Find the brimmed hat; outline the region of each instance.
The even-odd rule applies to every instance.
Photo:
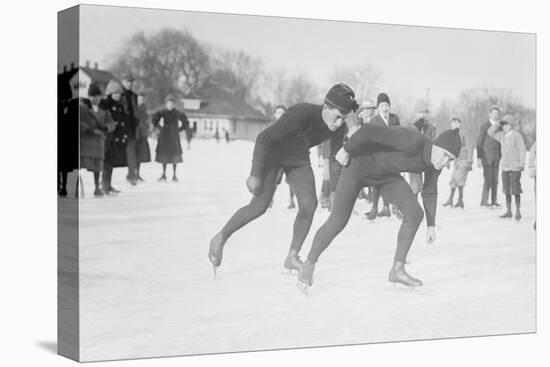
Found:
[[[386,102],[391,106],[390,100],[389,97],[386,93],[379,93],[377,97],[377,108],[381,103]]]
[[[365,100],[367,101],[363,101],[359,109],[361,110],[364,109],[376,109],[376,105],[374,101],[370,100]]]
[[[461,140],[459,135],[458,130],[452,129],[448,129],[438,135],[434,142],[434,144],[446,150],[455,156],[456,158],[459,154],[461,149]]]
[[[108,95],[114,94],[117,93],[121,94],[122,92],[122,87],[119,82],[113,79],[114,80],[110,80],[105,90],[105,94]]]
[[[355,100],[355,93],[350,87],[343,83],[340,83],[333,86],[328,92],[325,98],[325,103],[345,113],[357,110],[358,106],[357,102]]]
[[[132,73],[133,72],[127,71],[129,72],[124,73],[121,79],[122,80],[134,81],[134,77]]]

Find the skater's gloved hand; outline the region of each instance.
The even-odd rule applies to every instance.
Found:
[[[427,229],[427,233],[426,240],[427,244],[432,244],[436,239],[435,227],[428,227]]]
[[[259,177],[249,176],[247,180],[246,181],[246,185],[250,193],[251,193],[255,196],[259,196],[261,189],[261,180]]]
[[[350,158],[349,153],[346,152],[343,147],[342,148],[341,147],[337,153],[336,152],[335,159],[343,166],[347,166],[349,162]]]
[[[477,166],[478,168],[482,168],[482,160],[483,159],[479,158],[477,160]]]

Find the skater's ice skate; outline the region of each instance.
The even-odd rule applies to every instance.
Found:
[[[422,281],[411,276],[406,272],[404,266],[404,262],[396,261],[388,276],[388,280],[395,284],[399,283],[412,288],[419,287],[423,285]]]
[[[453,207],[453,204],[451,199],[447,200],[443,205],[443,207]]]
[[[511,211],[509,210],[507,211],[502,215],[501,214],[500,218],[512,218],[513,216]]]
[[[301,266],[299,272],[298,276],[299,282],[297,283],[297,287],[304,292],[307,292],[307,289],[312,286],[313,280],[313,273],[315,268],[315,264],[310,262],[306,260]]]
[[[300,271],[301,266],[302,268],[303,262],[299,257],[296,250],[291,250],[286,258],[284,262],[283,268],[283,273],[287,275],[293,275]]]
[[[462,200],[463,199],[459,199],[454,206],[456,208],[460,208],[464,209],[464,204]]]
[[[225,239],[223,237],[222,233],[220,232],[211,240],[209,250],[208,257],[213,266],[214,276],[216,279],[216,272],[217,268],[221,265],[223,254],[223,248],[225,243]]]
[[[522,217],[520,212],[521,211],[517,210],[515,215],[515,219],[516,221],[520,221]]]

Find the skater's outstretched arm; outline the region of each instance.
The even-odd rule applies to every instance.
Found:
[[[347,140],[347,141],[344,145],[344,150],[352,156],[356,156],[360,154],[364,147],[371,144],[375,144],[404,152],[414,151],[414,148],[418,145],[419,139],[417,139],[418,132],[412,129],[404,127],[390,127],[371,124],[365,124]]]
[[[306,126],[310,119],[309,110],[298,108],[300,106],[292,106],[272,125],[268,127],[257,136],[253,154],[253,159],[251,172],[251,176],[256,177],[260,177],[266,162],[267,155],[271,147],[275,144],[291,134],[295,133],[302,128]]]

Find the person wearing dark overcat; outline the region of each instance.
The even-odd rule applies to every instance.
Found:
[[[235,232],[253,220],[265,213],[272,199],[280,170],[284,171],[297,198],[298,206],[289,253],[283,265],[288,270],[298,270],[301,263],[298,254],[309,231],[317,204],[315,181],[309,157],[309,149],[319,144],[331,136],[343,123],[346,115],[358,107],[353,90],[345,84],[337,84],[329,90],[322,105],[307,103],[300,103],[292,106],[274,123],[261,132],[257,137],[254,149],[251,172],[246,182],[246,186],[253,196],[251,202],[238,210],[210,242],[208,257],[214,267],[214,272],[221,263],[224,246],[228,238]]]
[[[421,281],[409,275],[404,269],[408,252],[424,215],[423,211],[412,189],[400,174],[404,172],[425,173],[425,178],[422,191],[423,202],[427,220],[427,242],[432,243],[435,239],[435,221],[437,194],[437,181],[442,168],[458,155],[461,146],[459,134],[454,130],[448,130],[441,133],[433,143],[413,127],[387,127],[370,124],[366,124],[356,131],[350,131],[350,137],[337,154],[337,158],[344,166],[335,195],[334,206],[328,219],[316,233],[306,261],[300,266],[298,286],[307,287],[312,285],[314,269],[320,255],[330,244],[336,236],[347,224],[359,191],[365,186],[373,186],[380,190],[381,195],[389,200],[402,213],[403,218],[398,234],[394,263],[388,277],[389,281],[414,287],[423,285]]]
[[[499,167],[501,156],[501,150],[500,143],[496,140],[488,135],[487,131],[492,126],[498,125],[500,120],[500,108],[494,104],[489,110],[489,120],[485,123],[481,125],[476,147],[477,157],[477,164],[478,168],[483,168],[483,172],[484,182],[482,192],[481,207],[494,208],[500,208],[501,206],[497,201],[498,177]],[[491,202],[489,205],[489,191],[491,195]]]

